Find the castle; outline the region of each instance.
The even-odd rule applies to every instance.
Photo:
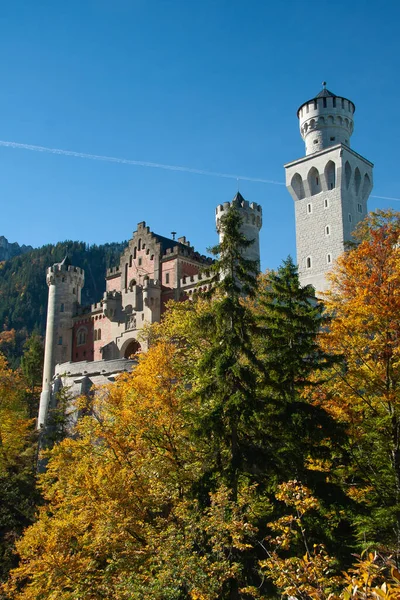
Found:
[[[119,373],[132,369],[136,352],[147,349],[139,336],[144,325],[159,321],[168,301],[190,298],[197,290],[209,288],[207,268],[213,260],[197,253],[185,237],[170,239],[154,233],[141,221],[121,256],[119,266],[106,273],[106,290],[102,299],[90,306],[81,306],[81,290],[84,284],[84,270],[70,264],[68,257],[47,269],[47,281],[49,291],[43,379],[38,420],[38,428],[45,426],[49,407],[54,406],[56,393],[66,385],[73,396],[87,394],[92,386],[112,382]],[[355,107],[352,101],[329,92],[325,85],[320,93],[300,106],[298,113],[301,134],[305,142],[306,155],[285,165],[287,187],[295,202],[296,242],[297,257],[301,285],[312,284],[318,292],[326,289],[326,274],[335,260],[344,250],[354,228],[366,215],[368,197],[372,188],[372,164],[350,148]],[[221,238],[220,219],[233,204],[242,216],[242,231],[253,243],[246,251],[247,258],[260,262],[259,233],[262,226],[262,209],[260,205],[247,202],[238,192],[234,199],[218,206],[216,210],[216,227]]]

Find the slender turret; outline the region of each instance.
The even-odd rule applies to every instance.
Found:
[[[312,284],[317,291],[325,291],[328,286],[326,275],[337,258],[345,251],[346,242],[352,241],[352,233],[357,224],[367,215],[367,201],[372,188],[372,163],[350,148],[350,140],[354,126],[353,122],[355,106],[351,100],[338,96],[327,90],[325,82],[322,90],[312,99],[301,105],[297,112],[301,135],[305,143],[305,157],[296,160],[285,165],[286,173],[286,184],[295,203],[296,239],[297,258],[301,285]]]
[[[81,290],[84,284],[84,271],[77,267],[72,266],[67,256],[61,263],[57,263],[47,269],[47,275],[46,279],[49,289],[47,319],[44,364],[42,390],[40,401],[38,420],[38,428],[45,426],[51,395],[51,388],[55,365],[71,360],[72,350],[72,319],[81,300]]]
[[[232,201],[217,206],[216,211],[216,221],[217,231],[221,242],[223,238],[223,233],[220,225],[221,219],[231,206],[237,209],[242,219],[242,223],[241,230],[244,236],[249,240],[253,240],[253,243],[243,252],[244,258],[254,261],[260,266],[259,232],[262,226],[262,207],[256,203],[248,203],[238,191]]]

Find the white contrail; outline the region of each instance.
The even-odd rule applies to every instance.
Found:
[[[73,151],[14,142],[0,140],[0,146],[54,154],[108,162],[169,170],[185,172],[201,175],[233,179],[245,181],[257,182],[266,184],[285,185],[283,182],[254,177],[223,173],[204,170],[182,166],[172,165],[114,157],[90,154]]]
[[[284,186],[284,182],[240,175],[203,170],[184,166],[172,165],[114,157],[84,153],[61,149],[0,140],[0,146],[61,155],[94,160],[123,164],[145,167],[155,168],[173,171],[187,172],[193,174],[232,179]],[[371,195],[370,198],[400,202],[400,198],[375,195]]]
[[[374,195],[369,196],[372,198],[379,199],[394,201],[400,201],[400,198],[390,197]]]

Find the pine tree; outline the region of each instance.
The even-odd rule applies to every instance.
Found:
[[[37,414],[38,408],[38,403],[42,378],[44,354],[42,338],[37,333],[33,333],[26,341],[24,347],[24,352],[21,361],[21,369],[27,388],[27,392],[26,394],[28,406],[28,413],[30,418],[34,418]]]
[[[314,540],[323,540],[336,555],[347,559],[354,540],[349,529],[349,522],[344,511],[349,508],[350,502],[341,488],[339,477],[335,477],[335,471],[346,459],[343,449],[346,441],[345,431],[314,397],[328,369],[336,359],[321,350],[318,343],[319,333],[329,325],[324,313],[324,305],[316,298],[313,286],[301,287],[297,269],[290,256],[276,272],[270,272],[260,279],[259,291],[254,304],[261,331],[256,342],[258,357],[263,366],[262,378],[259,393],[264,400],[264,410],[260,417],[264,462],[264,484],[269,492],[274,492],[277,484],[291,479],[300,481],[311,488],[321,502],[322,512],[310,525],[310,532]],[[331,528],[326,522],[324,511],[337,521],[336,542],[333,538]]]
[[[209,441],[210,454],[206,469],[205,480],[212,477],[213,473],[222,472],[222,477],[236,499],[240,474],[247,469],[252,460],[249,444],[250,421],[257,405],[255,362],[256,358],[252,349],[251,332],[255,325],[253,315],[243,301],[243,295],[254,296],[256,285],[257,263],[243,257],[244,252],[252,243],[241,232],[241,218],[239,213],[233,206],[221,220],[222,242],[209,250],[219,258],[211,268],[213,275],[213,286],[211,290],[211,300],[208,313],[202,317],[202,324],[209,337],[210,345],[205,351],[198,367],[199,384],[195,392],[200,397],[201,403],[200,413],[196,419],[197,434]]]

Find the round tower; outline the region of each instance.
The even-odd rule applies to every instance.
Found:
[[[244,258],[255,261],[260,265],[259,232],[262,226],[262,206],[256,203],[250,203],[244,199],[240,192],[237,193],[231,202],[226,202],[216,207],[216,225],[219,236],[221,242],[223,238],[223,234],[221,226],[221,219],[230,207],[234,207],[239,213],[242,219],[241,233],[249,240],[253,240],[253,242],[244,252]]]
[[[49,290],[46,330],[44,363],[42,389],[40,401],[38,421],[38,428],[44,426],[50,401],[52,380],[56,364],[70,361],[72,354],[72,319],[81,301],[81,291],[84,284],[84,271],[77,267],[72,266],[67,256],[61,263],[57,263],[47,269],[46,279]]]
[[[355,110],[355,106],[353,102],[343,97],[335,95],[326,88],[326,83],[323,81],[323,89],[312,99],[302,104],[297,111],[297,115],[299,119],[300,132],[306,147],[306,155],[312,154],[324,149],[341,143],[350,147],[350,138],[354,129],[353,117]]]

